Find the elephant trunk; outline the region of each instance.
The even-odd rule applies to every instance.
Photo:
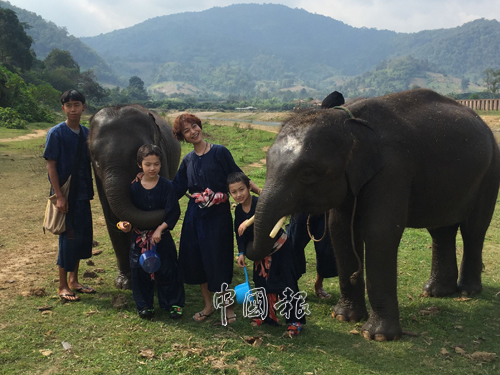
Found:
[[[119,220],[130,222],[134,228],[143,229],[154,229],[163,222],[165,215],[165,210],[143,211],[135,207],[131,201],[130,192],[130,187],[133,176],[121,173],[108,172],[104,174],[105,176],[103,183],[103,187],[110,207]]]
[[[269,187],[265,187],[260,195],[256,209],[254,225],[254,239],[253,248],[249,248],[246,254],[249,259],[254,260],[261,260],[272,252],[274,243],[276,242],[277,238],[272,238],[270,235],[276,225],[282,218],[290,213],[290,208],[287,208],[283,198],[280,199],[280,193]],[[278,207],[277,202],[282,202]]]

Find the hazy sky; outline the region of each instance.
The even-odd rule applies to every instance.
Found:
[[[325,15],[355,27],[363,27],[392,30],[400,32],[414,32],[423,30],[455,27],[479,18],[500,20],[500,0],[324,0],[282,0],[272,2],[295,8],[302,8],[309,12]],[[242,2],[231,0],[75,0],[8,0],[11,4],[36,13],[45,19],[67,28],[70,34],[77,36],[92,36],[131,26],[153,17],[191,11],[201,11],[217,6],[225,6],[236,3],[269,3],[269,0],[263,2],[252,0]]]

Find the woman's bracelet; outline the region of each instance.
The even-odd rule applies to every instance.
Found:
[[[245,253],[241,252],[237,254],[238,258],[240,255],[245,255],[243,254]]]
[[[116,224],[116,225],[119,230],[121,230],[120,225],[121,221]]]

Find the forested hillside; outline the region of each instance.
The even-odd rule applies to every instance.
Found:
[[[196,101],[217,101],[222,97],[231,102],[247,101],[253,98],[264,101],[284,102],[311,97],[322,98],[334,89],[342,89],[347,97],[380,95],[417,86],[428,87],[445,94],[485,90],[485,70],[500,70],[500,25],[498,21],[480,19],[455,28],[425,31],[409,34],[373,29],[352,27],[332,18],[276,4],[240,4],[206,10],[156,17],[131,27],[92,37],[79,39],[69,35],[66,30],[30,12],[20,9],[0,0],[0,6],[15,10],[21,22],[30,25],[26,32],[34,38],[33,48],[39,59],[44,59],[52,49],[68,50],[82,69],[93,69],[100,82],[114,85],[108,92],[111,102],[127,100],[147,100],[146,87],[152,99],[181,98],[187,104]],[[143,83],[136,87],[130,80]],[[118,83],[125,91],[121,92]]]
[[[26,31],[34,40],[33,48],[38,59],[45,59],[50,52],[55,48],[69,51],[75,60],[83,70],[92,69],[99,79],[108,82],[115,82],[116,78],[113,74],[108,64],[94,50],[77,38],[68,34],[66,29],[46,20],[34,13],[12,5],[7,1],[0,1],[0,8],[10,9],[16,12],[20,22],[26,23],[29,27]]]
[[[299,84],[324,92],[348,77],[360,75],[378,66],[381,62],[404,56],[411,56],[428,64],[442,74],[453,74],[459,79],[466,77],[474,81],[481,80],[485,69],[500,67],[500,25],[497,21],[477,20],[456,28],[425,31],[411,34],[397,33],[391,31],[352,27],[334,19],[275,4],[239,4],[226,7],[157,17],[129,28],[89,38],[82,39],[101,54],[123,76],[140,75],[148,85],[169,81],[187,82],[200,90],[240,94],[253,88],[256,92],[279,90]]]

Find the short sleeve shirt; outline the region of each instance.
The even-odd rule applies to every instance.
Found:
[[[67,126],[64,121],[49,130],[44,151],[43,157],[48,160],[54,160],[57,162],[56,167],[61,187],[73,172],[75,158],[78,144],[79,136]],[[84,138],[84,142],[82,146],[78,172],[76,176],[78,183],[78,191],[77,200],[89,200],[93,198],[93,188],[89,154],[87,145],[88,129],[80,125],[80,129]]]

